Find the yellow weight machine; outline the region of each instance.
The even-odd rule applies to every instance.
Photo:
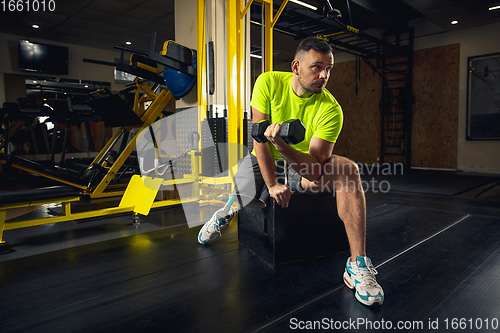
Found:
[[[218,186],[221,185],[233,185],[231,176],[213,178],[200,176],[201,162],[199,154],[200,146],[189,153],[191,159],[192,175],[185,175],[182,179],[164,180],[160,178],[144,179],[137,175],[133,176],[118,207],[75,213],[71,213],[71,203],[82,200],[86,195],[92,198],[112,197],[123,193],[109,185],[121,166],[136,146],[137,135],[147,129],[160,117],[163,110],[173,95],[164,91],[156,93],[139,78],[135,80],[136,87],[144,92],[141,98],[137,93],[133,111],[140,116],[142,124],[136,135],[127,145],[122,154],[109,169],[103,162],[105,155],[129,127],[122,127],[116,132],[92,163],[89,169],[98,164],[106,168],[106,175],[94,186],[84,186],[60,181],[78,190],[59,197],[48,196],[44,201],[31,199],[21,202],[0,203],[0,252],[8,247],[3,237],[3,231],[25,227],[130,212],[135,215],[140,214],[147,215],[151,208],[170,206],[182,204],[180,199],[154,201],[156,193],[161,185],[192,184],[192,197],[182,199],[182,202],[196,202],[223,205],[222,201],[215,202],[211,200],[230,194],[230,190]],[[226,14],[227,72],[226,79],[229,84],[227,105],[228,111],[228,143],[241,144],[243,140],[243,104],[245,73],[244,53],[242,32],[244,19],[253,0],[249,0],[243,7],[243,0],[226,1]],[[207,80],[207,33],[206,0],[197,0],[197,20],[198,24],[197,45],[198,122],[205,120],[208,103]],[[5,221],[6,211],[15,208],[48,204],[61,203],[64,213],[60,216],[18,221]],[[273,0],[254,0],[263,4],[265,9],[264,24],[265,38],[263,59],[265,71],[272,70],[272,28],[289,0],[284,0],[278,12],[273,16]],[[229,165],[235,166],[242,155],[242,151],[238,149],[231,149],[228,155]],[[21,165],[20,169],[30,172],[37,171]],[[148,108],[143,107],[145,102],[152,102]]]

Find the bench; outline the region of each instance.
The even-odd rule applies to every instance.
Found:
[[[238,237],[241,244],[272,265],[279,265],[292,262],[311,259],[349,251],[349,245],[344,225],[338,215],[333,193],[326,192],[317,194],[309,194],[293,193],[288,208],[281,208],[274,199],[267,197],[266,201],[266,207],[262,209],[243,207],[238,214]]]

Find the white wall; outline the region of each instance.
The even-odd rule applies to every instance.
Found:
[[[421,38],[415,39],[415,50],[422,49],[457,43],[460,43],[460,59],[459,108],[457,167],[458,170],[485,172],[500,172],[500,141],[466,141],[467,82],[467,57],[500,52],[500,23],[446,33],[443,33]]]
[[[196,11],[197,5],[195,0],[175,0],[174,4],[175,16],[175,41],[185,46],[197,50],[197,18]],[[179,100],[176,100],[176,108],[183,108],[197,106],[197,85],[195,82],[193,89],[184,97]]]

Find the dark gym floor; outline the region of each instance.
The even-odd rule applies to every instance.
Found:
[[[188,228],[180,208],[154,211],[137,227],[132,225],[129,215],[79,222],[70,222],[6,231],[4,237],[12,247],[12,253],[0,255],[0,332],[286,332],[315,326],[317,331],[359,332],[392,330],[402,332],[498,332],[500,316],[500,264],[500,185],[474,197],[500,179],[496,174],[491,176],[418,170],[396,179],[390,179],[391,191],[382,194],[376,186],[367,192],[367,247],[369,255],[379,271],[377,278],[386,293],[384,306],[371,308],[361,305],[341,280],[347,254],[273,267],[239,244],[236,223],[231,224],[215,242],[207,246],[197,245],[196,236],[199,228]]]

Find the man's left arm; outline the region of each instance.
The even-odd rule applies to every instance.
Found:
[[[265,130],[265,135],[267,138],[275,147],[280,154],[295,171],[300,175],[310,181],[318,180],[322,175],[324,165],[332,155],[334,143],[315,137],[311,139],[309,147],[309,153],[307,154],[298,151],[286,143],[284,141],[280,136],[281,124],[276,123],[271,125]]]

